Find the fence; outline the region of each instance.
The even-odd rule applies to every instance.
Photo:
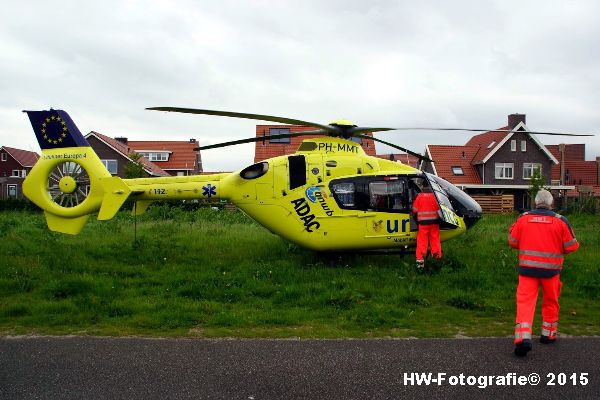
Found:
[[[484,213],[493,213],[495,214],[510,213],[514,212],[514,195],[473,195],[472,198],[480,204]]]

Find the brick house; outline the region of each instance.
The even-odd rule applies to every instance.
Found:
[[[255,143],[255,153],[254,162],[256,163],[269,158],[295,153],[304,139],[318,137],[323,137],[318,135],[310,135],[278,139],[269,139],[270,135],[294,133],[316,130],[318,128],[305,126],[291,125],[256,125],[256,137],[263,139]],[[375,156],[375,142],[371,139],[353,138],[353,141],[360,144],[367,155]],[[364,135],[373,136],[369,132]]]
[[[168,173],[173,176],[183,176],[200,174],[203,170],[200,151],[195,149],[199,146],[195,138],[188,141],[129,141],[125,138],[117,138],[117,140],[121,140],[137,153],[141,154],[147,159]]]
[[[585,144],[560,144],[558,145],[548,145],[547,148],[555,157],[559,161],[558,165],[553,166],[551,175],[553,184],[575,185],[574,189],[565,192],[567,197],[576,197],[592,195],[596,197],[600,197],[600,157],[596,157],[596,161],[585,161]]]
[[[510,114],[508,118],[508,125],[498,129],[502,131],[491,131],[475,135],[464,146],[427,145],[425,155],[434,160],[433,164],[428,162],[424,164],[424,169],[447,180],[472,195],[480,194],[493,195],[505,194],[514,196],[514,209],[528,209],[531,201],[528,192],[531,177],[535,169],[539,169],[546,182],[552,190],[568,190],[574,187],[552,180],[552,171],[559,163],[555,156],[534,136],[529,134],[529,130],[525,123],[527,117],[523,114]]]
[[[92,131],[85,138],[112,175],[123,177],[125,176],[125,166],[133,160],[128,156],[135,151],[122,141],[108,137],[108,136]],[[163,170],[158,166],[143,157],[140,160],[144,166],[144,170],[148,176],[170,176],[170,174]]]
[[[0,199],[23,199],[22,184],[25,178],[39,158],[39,155],[35,152],[3,146],[0,149]]]

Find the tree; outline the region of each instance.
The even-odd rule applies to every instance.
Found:
[[[543,176],[540,171],[540,168],[535,168],[531,177],[530,182],[530,186],[528,190],[530,195],[531,200],[533,201],[539,190],[544,189],[549,189],[544,187],[545,181]]]
[[[131,179],[132,178],[139,178],[146,177],[147,175],[144,169],[144,167],[141,161],[142,155],[134,152],[129,155],[130,161],[126,164],[124,171],[125,178]]]

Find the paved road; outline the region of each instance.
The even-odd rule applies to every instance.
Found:
[[[562,338],[559,343],[549,346],[537,344],[526,359],[518,359],[511,354],[512,346],[509,338],[467,339],[354,340],[233,340],[70,337],[0,337],[0,399],[305,399],[488,398],[561,398],[600,399],[600,338]],[[432,373],[432,379],[443,373],[443,382],[426,384],[410,373]],[[490,376],[493,384],[485,388],[468,385],[483,375]],[[539,385],[519,385],[517,379],[533,379],[534,372],[542,378]]]

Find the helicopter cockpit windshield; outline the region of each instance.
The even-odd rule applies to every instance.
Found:
[[[471,227],[481,218],[482,212],[481,206],[474,200],[464,192],[452,184],[441,178],[432,174],[426,173],[427,177],[432,184],[432,187],[437,186],[444,196],[440,196],[436,190],[439,202],[443,202],[442,197],[451,203],[452,207],[456,214],[462,217],[467,227]]]

